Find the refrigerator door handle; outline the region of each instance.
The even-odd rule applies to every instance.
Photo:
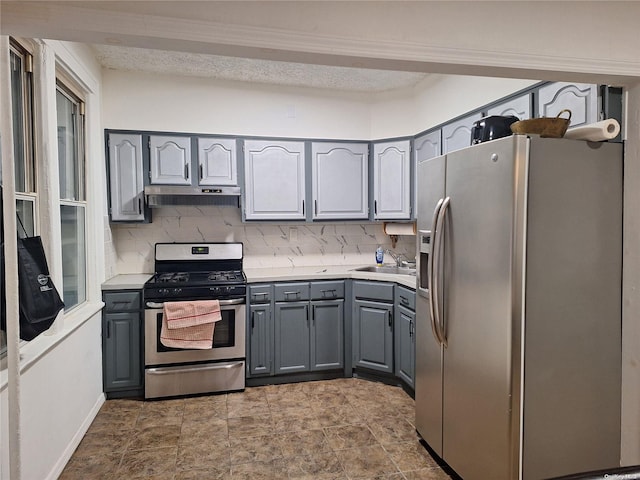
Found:
[[[446,348],[447,343],[444,314],[442,305],[440,305],[439,290],[439,281],[442,277],[442,273],[440,269],[441,265],[441,257],[444,240],[444,224],[446,213],[450,204],[450,197],[446,197],[443,202],[438,215],[436,226],[436,243],[434,246],[436,259],[434,261],[435,267],[434,274],[434,282],[432,288],[432,296],[434,303],[434,310],[436,318],[435,323],[437,331],[441,340],[442,345]]]
[[[428,299],[432,332],[439,344],[442,344],[442,340],[439,333],[436,323],[435,302],[434,297],[435,293],[434,288],[434,266],[438,233],[436,230],[437,221],[444,199],[441,198],[437,203],[433,213],[431,229],[431,251],[428,257],[427,266],[427,284],[430,290]]]

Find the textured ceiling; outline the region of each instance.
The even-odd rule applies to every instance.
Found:
[[[303,87],[308,87],[356,92],[374,93],[406,88],[415,85],[428,75],[423,73],[405,72],[316,65],[188,53],[104,45],[93,45],[98,60],[104,67],[118,70],[194,76],[237,81]]]

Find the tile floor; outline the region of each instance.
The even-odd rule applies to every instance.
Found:
[[[419,443],[414,428],[414,402],[402,389],[361,379],[338,379],[334,380],[249,388],[243,392],[160,401],[110,400],[105,403],[60,477],[61,480],[83,479],[152,479],[156,480],[271,479],[339,480],[354,479],[432,480],[449,478]]]

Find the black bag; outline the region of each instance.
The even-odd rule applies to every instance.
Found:
[[[39,236],[30,237],[17,239],[20,328],[20,338],[24,340],[31,340],[50,328],[60,311],[64,308],[64,304],[50,277],[46,258],[41,239]],[[5,313],[3,308],[2,328],[6,329]]]

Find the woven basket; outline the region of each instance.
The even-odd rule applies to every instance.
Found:
[[[565,109],[558,113],[557,117],[553,118],[544,117],[518,121],[512,124],[511,125],[511,129],[514,134],[537,134],[541,137],[550,138],[562,138],[564,135],[570,123],[571,115],[571,110]],[[566,112],[569,114],[568,118],[562,118],[559,116]]]

